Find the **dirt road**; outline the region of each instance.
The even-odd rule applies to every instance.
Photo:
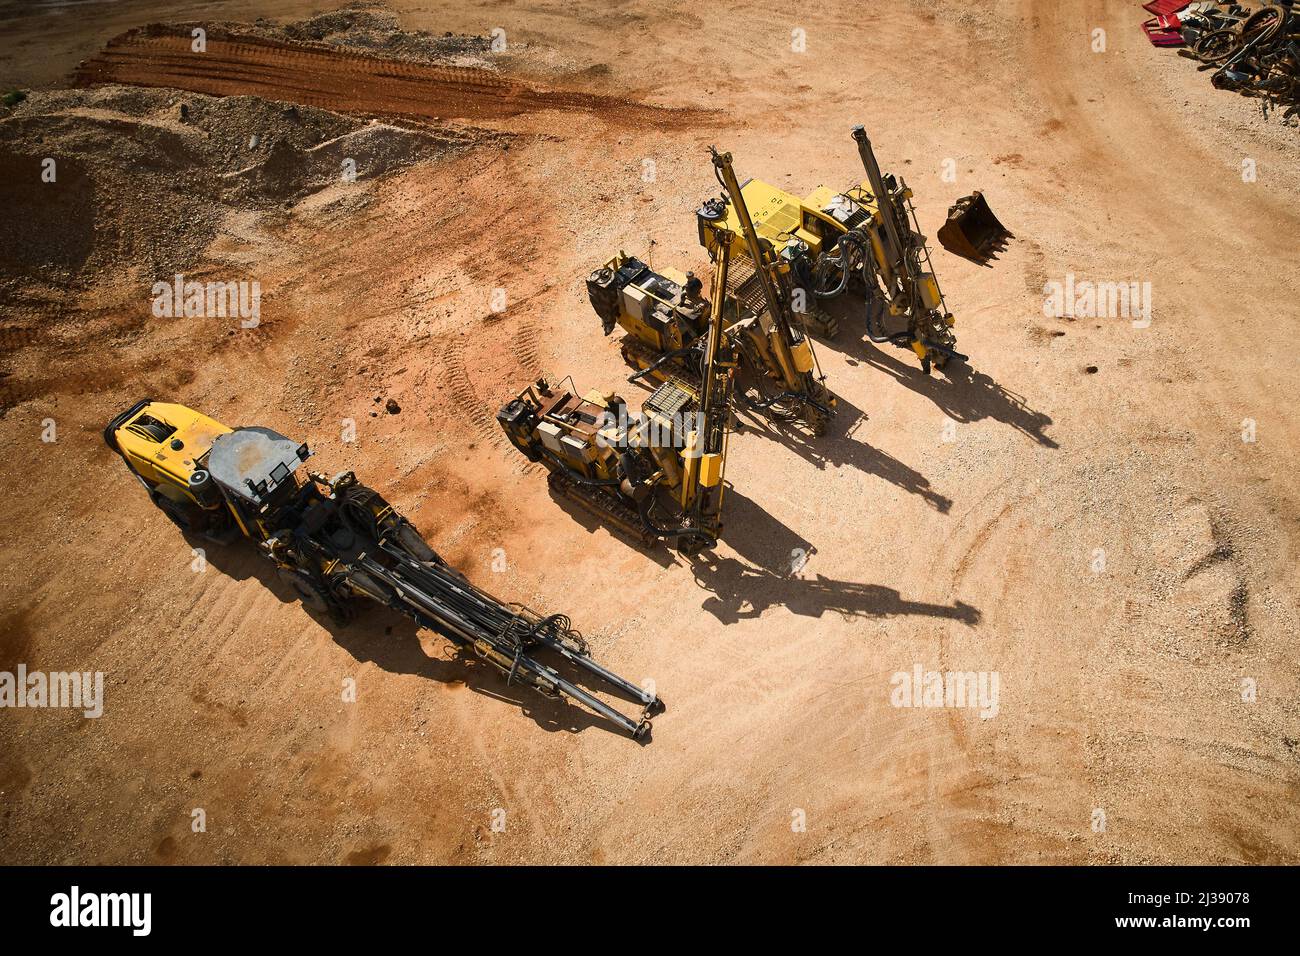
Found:
[[[505,10],[471,1],[439,16],[399,3],[409,27],[483,34],[499,25],[515,44],[509,82],[717,113],[720,127],[542,102],[465,114],[516,137],[370,186],[361,203],[301,209],[213,244],[209,274],[258,278],[267,294],[259,329],[149,317],[146,275],[51,308],[41,340],[6,357],[7,376],[48,381],[48,396],[16,404],[0,421],[2,668],[97,669],[107,674],[105,715],[95,722],[51,710],[0,713],[0,855],[12,862],[1217,862],[1300,862],[1297,525],[1295,312],[1296,134],[1144,41],[1132,2],[820,4],[806,15],[761,2],[745,22],[752,42],[716,55],[740,15],[721,7],[531,3]],[[620,246],[663,265],[700,266],[692,210],[717,190],[703,148],[713,142],[735,154],[737,171],[801,191],[862,178],[848,128],[866,124],[884,168],[906,176],[931,236],[953,198],[979,187],[1018,238],[990,270],[941,254],[935,260],[970,365],[925,379],[908,353],[863,343],[856,315],[818,353],[841,408],[830,435],[814,443],[752,427],[733,440],[725,545],[698,561],[640,552],[557,503],[495,428],[496,407],[533,376],[573,374],[579,389],[616,386],[627,373],[586,302],[581,279]],[[442,642],[384,614],[333,632],[309,618],[248,553],[214,547],[196,574],[190,545],[154,512],[98,437],[109,416],[145,393],[175,398],[234,424],[264,424],[314,443],[322,472],[352,467],[412,518],[443,553],[489,590],[572,616],[604,664],[654,684],[669,707],[643,748],[448,657]],[[998,674],[997,711],[892,706],[893,679],[915,669]],[[1151,283],[1152,318],[1044,314],[1045,285],[1075,280]],[[127,27],[121,10],[90,11],[79,31],[59,26],[68,51],[100,46]],[[37,35],[44,13],[9,20],[16,40]],[[137,24],[165,15],[155,4],[134,4]],[[359,686],[355,705],[339,698],[346,678]]]

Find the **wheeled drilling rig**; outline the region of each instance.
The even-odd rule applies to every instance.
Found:
[[[264,427],[229,428],[184,406],[145,399],[114,418],[103,434],[108,447],[119,454],[154,502],[182,531],[228,540],[247,538],[268,558],[308,609],[342,623],[353,616],[359,598],[387,606],[456,643],[505,675],[507,683],[522,683],[549,697],[563,697],[578,702],[638,739],[649,733],[651,717],[663,708],[658,698],[593,661],[583,639],[564,614],[541,615],[519,604],[507,604],[474,586],[431,549],[416,529],[375,491],[359,483],[351,471],[331,478],[312,472],[300,478],[300,465],[312,454],[307,447]],[[626,716],[591,690],[562,675],[556,664],[587,681],[600,680],[610,693],[643,705],[638,717]]]
[[[666,539],[681,553],[691,556],[713,546],[721,534],[724,476],[736,360],[724,328],[723,311],[731,247],[725,242],[715,254],[711,301],[701,300],[701,309],[707,309],[708,323],[691,351],[699,358],[698,373],[692,381],[670,376],[643,402],[639,415],[632,416],[625,401],[614,393],[591,392],[582,397],[541,380],[525,389],[498,411],[497,420],[511,441],[529,460],[546,466],[552,491],[572,500],[644,545]]]
[[[796,294],[788,282],[789,265],[771,256],[771,243],[758,235],[734,173],[730,154],[710,149],[715,172],[736,215],[733,220],[726,216],[726,201],[707,204],[698,215],[702,241],[716,259],[717,234],[724,231],[733,256],[725,296],[713,291],[714,304],[721,298],[724,332],[738,359],[741,375],[736,394],[737,405],[785,421],[802,423],[817,435],[824,434],[836,403],[819,368],[813,345],[792,313]],[[588,295],[607,335],[617,326],[624,329],[623,358],[639,370],[631,379],[650,377],[663,382],[676,377],[698,382],[702,350],[708,323],[707,302],[700,297],[701,282],[691,274],[669,269],[657,273],[640,260],[619,253],[587,280]]]

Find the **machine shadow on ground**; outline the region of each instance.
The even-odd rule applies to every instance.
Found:
[[[967,362],[953,360],[944,369],[928,376],[922,373],[912,350],[874,344],[863,335],[864,321],[860,312],[855,313],[842,303],[835,303],[826,309],[840,318],[838,334],[834,340],[817,339],[818,345],[841,352],[851,364],[862,363],[887,374],[900,384],[931,401],[940,411],[957,423],[971,423],[988,419],[1008,425],[1046,448],[1057,449],[1060,445],[1044,432],[1054,423],[1051,417],[1030,407],[1024,397],[1005,388],[988,375],[975,369]]]
[[[689,568],[697,585],[711,594],[701,606],[724,624],[757,617],[773,606],[783,606],[800,616],[818,617],[828,611],[847,617],[884,617],[916,615],[957,620],[973,626],[983,617],[978,609],[961,601],[946,605],[904,599],[896,589],[817,576],[802,576],[799,570],[817,548],[729,484],[726,491],[723,545],[739,557],[722,556],[714,549],[692,558],[682,557],[662,542],[649,547],[632,542],[614,531],[587,510],[563,496],[553,495],[553,499],[591,534],[604,528],[622,545],[640,553],[665,569],[679,563]]]
[[[817,438],[802,428],[748,413],[743,420],[744,431],[754,433],[785,446],[820,469],[830,466],[853,468],[863,473],[877,477],[923,499],[929,505],[941,513],[948,513],[953,503],[951,499],[935,491],[924,475],[887,453],[852,437],[853,430],[867,418],[863,411],[842,397],[837,396],[836,416],[830,422],[830,433]]]
[[[594,713],[560,698],[548,698],[525,686],[507,684],[505,677],[457,644],[390,608],[358,598],[356,618],[342,623],[302,607],[294,590],[278,577],[275,567],[254,551],[236,544],[221,545],[193,535],[185,538],[193,548],[203,548],[210,567],[236,580],[256,579],[283,603],[299,605],[298,609],[328,631],[335,642],[359,663],[371,662],[388,673],[411,675],[456,688],[462,687],[517,708],[545,731],[577,733],[595,727],[625,737],[621,728]],[[544,650],[536,655],[565,678],[598,696],[627,701],[602,685],[594,686],[588,675]],[[418,637],[423,630],[440,643],[443,656],[429,656]],[[652,729],[635,742],[644,745],[652,739]]]
[[[817,548],[743,495],[728,486],[726,508],[729,533],[724,533],[724,541],[739,557],[722,556],[714,550],[684,561],[693,573],[696,583],[709,594],[701,606],[725,625],[759,617],[771,607],[782,606],[799,616],[818,617],[828,611],[850,618],[873,618],[916,615],[956,620],[974,626],[983,616],[977,608],[958,600],[950,606],[906,599],[894,588],[803,574],[802,566]]]
[[[551,500],[588,533],[593,535],[605,532],[619,544],[637,551],[665,569],[672,566],[674,562],[671,550],[667,545],[660,543],[653,546],[646,546],[635,540],[634,536],[624,534],[589,510],[565,495],[550,491]]]

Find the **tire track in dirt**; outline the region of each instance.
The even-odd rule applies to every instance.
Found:
[[[515,343],[516,357],[523,369],[531,378],[535,378],[542,373],[539,345],[540,333],[534,321],[529,318],[523,318],[519,324],[518,336]]]
[[[534,382],[544,374],[540,352],[540,339],[541,333],[533,319],[527,317],[520,320],[515,347],[515,357],[524,374],[520,377],[520,381]],[[539,475],[545,472],[545,468],[540,464],[529,461],[516,453],[502,430],[493,424],[493,443],[503,451],[510,459],[513,471],[517,475]]]
[[[1176,329],[1162,320],[1157,331],[1191,343],[1215,361],[1199,360],[1191,371],[1203,410],[1213,416],[1237,408],[1244,397],[1259,404],[1277,382],[1277,368],[1268,349],[1257,349],[1253,343],[1282,341],[1290,334],[1289,315],[1269,301],[1260,302],[1259,290],[1271,289],[1279,300],[1295,296],[1294,271],[1274,267],[1293,253],[1296,216],[1289,194],[1282,188],[1245,189],[1232,165],[1240,158],[1199,134],[1184,112],[1166,108],[1148,79],[1149,70],[1141,59],[1113,59],[1105,69],[1095,63],[1096,57],[1071,39],[1087,25],[1125,21],[1132,6],[1113,0],[1091,0],[1083,11],[1022,1],[1023,19],[1032,25],[1024,47],[1025,80],[1043,105],[1070,130],[1066,146],[1077,180],[1125,199],[1117,208],[1123,215],[1112,228],[1128,230],[1137,240],[1159,248],[1167,261],[1197,261],[1209,249],[1234,267],[1199,285],[1195,298],[1178,291],[1164,274],[1150,276],[1179,324]],[[1124,147],[1131,142],[1160,142],[1159,168],[1203,171],[1207,183],[1191,190],[1178,177],[1154,175],[1152,162],[1143,154]],[[1300,437],[1289,417],[1280,416],[1273,427],[1279,446],[1294,447]],[[1120,42],[1148,54],[1146,40],[1136,30]],[[1295,490],[1274,482],[1273,492],[1294,508]],[[1236,316],[1252,314],[1248,330]],[[1273,469],[1266,467],[1257,471],[1266,481]]]
[[[944,847],[944,857],[951,861],[1007,862],[1026,859],[1069,860],[1071,852],[1059,814],[1036,822],[1018,843],[1006,840],[1008,820],[1019,821],[1023,808],[1058,805],[1062,760],[1072,767],[1075,756],[1057,737],[1058,714],[1037,704],[1031,689],[1037,686],[1032,664],[1023,657],[1023,595],[1042,593],[1053,572],[1052,551],[1037,530],[1043,523],[1034,516],[1032,491],[1027,495],[1018,479],[1000,481],[958,516],[930,571],[936,580],[947,580],[953,593],[972,592],[990,596],[976,641],[956,640],[950,631],[940,631],[934,650],[934,670],[942,674],[985,671],[998,674],[1010,709],[1001,719],[1023,725],[1041,736],[1042,754],[1051,755],[1046,772],[1030,771],[1014,755],[1000,752],[993,742],[1000,732],[967,709],[948,707],[936,715],[926,776],[928,802],[944,810],[927,818],[926,832],[930,847]],[[1023,559],[1037,548],[1043,549],[1032,562]],[[1020,708],[1030,706],[1033,717]]]
[[[85,86],[107,83],[180,89],[217,96],[252,95],[343,112],[431,120],[455,118],[497,120],[545,110],[598,114],[603,119],[635,125],[699,124],[711,115],[700,109],[660,107],[614,97],[530,85],[478,69],[420,64],[343,51],[324,45],[284,42],[251,36],[208,37],[205,52],[193,52],[189,34],[164,25],[153,25],[116,36],[100,53],[82,63],[75,72],[74,85]]]
[[[446,392],[449,399],[463,418],[472,425],[479,439],[500,446],[506,439],[487,414],[487,407],[478,392],[466,366],[465,343],[459,339],[454,339],[444,348],[440,356],[440,385]]]
[[[465,343],[458,339],[449,343],[441,352],[438,365],[438,383],[461,417],[471,424],[478,438],[499,451],[503,459],[510,461],[514,475],[522,475],[542,471],[541,466],[527,461],[515,452],[504,432],[498,426],[495,420],[496,404],[481,395],[467,366]],[[513,377],[521,381],[533,381],[540,373],[536,349],[537,331],[526,319],[519,327],[519,336],[514,345],[517,362],[524,374]]]

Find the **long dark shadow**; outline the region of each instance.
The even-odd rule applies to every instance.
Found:
[[[976,608],[960,600],[948,605],[907,599],[897,590],[886,586],[838,580],[804,572],[803,566],[816,552],[816,547],[750,500],[729,487],[726,503],[727,523],[723,540],[739,557],[722,556],[714,550],[687,561],[697,584],[710,593],[701,606],[724,624],[756,618],[772,607],[781,606],[800,616],[819,617],[828,611],[847,617],[886,617],[919,615],[960,621],[968,625],[978,624],[983,614]]]

